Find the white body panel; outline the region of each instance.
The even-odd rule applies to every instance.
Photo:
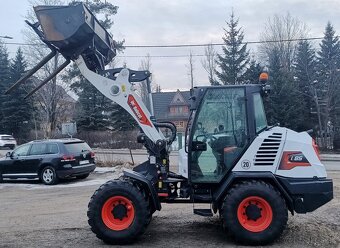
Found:
[[[310,178],[317,177],[321,178],[328,177],[325,168],[314,151],[312,144],[312,138],[305,132],[298,133],[289,129],[280,127],[275,127],[267,131],[260,133],[240,159],[232,171],[252,171],[271,172],[274,174],[281,176],[295,178]],[[312,166],[295,167],[289,170],[279,170],[279,166],[284,151],[302,152]],[[277,140],[272,142],[272,144],[278,144],[275,149],[268,149],[268,147],[271,142],[266,142],[269,140]],[[269,160],[270,155],[274,160],[269,162],[263,160]],[[263,155],[261,160],[258,155]],[[275,153],[275,160],[273,156]],[[268,158],[264,157],[268,155]]]
[[[276,127],[274,128],[273,128],[269,131],[265,131],[259,134],[252,143],[233,169],[233,171],[268,171],[273,173],[274,174],[276,170],[277,165],[280,163],[281,154],[283,149],[284,140],[286,135],[286,128]],[[278,133],[282,134],[281,139],[280,145],[278,147],[275,159],[273,163],[272,164],[274,165],[269,165],[269,163],[265,165],[256,165],[255,167],[256,161],[256,156],[264,140],[274,133]],[[249,162],[249,166],[245,166],[245,162]],[[271,155],[275,153],[270,153]]]
[[[311,165],[306,167],[296,167],[290,170],[276,170],[275,174],[286,177],[292,177],[309,178],[316,177],[320,178],[327,177],[327,174],[324,166],[319,159],[315,151],[312,146],[312,142],[313,142],[312,138],[308,133],[304,132],[298,133],[294,131],[287,129],[287,134],[285,143],[284,147],[284,151],[301,151]]]

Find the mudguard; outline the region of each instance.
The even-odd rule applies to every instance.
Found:
[[[128,177],[140,183],[141,183],[141,185],[149,191],[155,210],[161,210],[161,206],[156,190],[151,181],[151,179],[149,179],[145,176],[137,172],[127,169],[126,168],[123,172],[124,176],[127,177]]]
[[[289,194],[286,190],[280,183],[274,175],[270,172],[232,172],[228,177],[214,193],[213,196],[213,201],[215,206],[219,205],[219,204],[224,198],[230,188],[233,184],[233,183],[239,179],[248,180],[261,180],[270,181],[273,185],[283,196],[286,201],[288,208],[293,215],[294,210],[294,207],[293,200]]]

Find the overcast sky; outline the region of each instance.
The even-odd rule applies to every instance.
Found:
[[[117,41],[125,38],[125,45],[152,45],[221,43],[225,25],[225,20],[229,19],[230,14],[233,8],[236,16],[240,18],[239,23],[244,30],[245,36],[245,41],[252,41],[261,39],[260,35],[267,20],[275,14],[284,14],[288,12],[306,24],[309,30],[309,37],[322,37],[327,20],[331,22],[339,35],[340,33],[340,0],[288,0],[282,1],[276,0],[240,0],[236,1],[228,0],[216,0],[212,1],[200,0],[108,0],[119,7],[118,14],[114,17],[115,23],[111,31]],[[127,48],[118,58],[119,64],[127,63],[128,68],[138,69],[143,56],[150,54],[155,83],[160,84],[162,89],[187,89],[191,86],[186,66],[189,62],[187,57],[173,58],[156,57],[158,56],[179,55],[189,55],[191,48]],[[1,29],[0,35],[8,35],[15,38],[11,40],[2,40],[8,42],[23,42],[22,31],[25,27],[24,17],[29,7],[28,1],[24,0],[8,1],[2,0],[0,20]],[[194,71],[195,85],[208,85],[207,75],[201,65],[201,57],[195,57]],[[18,46],[14,45],[6,45],[12,57]],[[193,48],[192,53],[198,55],[204,53],[204,48]],[[247,47],[256,53],[256,44]],[[216,46],[216,50],[221,49]]]

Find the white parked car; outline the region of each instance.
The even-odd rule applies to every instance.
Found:
[[[11,149],[14,149],[16,147],[17,143],[15,139],[14,139],[12,135],[0,134],[0,147],[7,147]]]

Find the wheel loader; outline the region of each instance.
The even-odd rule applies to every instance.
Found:
[[[61,54],[65,59],[64,63],[35,89],[26,96],[28,97],[45,84],[72,61],[77,65],[82,75],[104,95],[124,108],[140,126],[140,132],[136,141],[143,144],[148,154],[148,160],[136,166],[131,170],[125,169],[121,178],[111,180],[101,186],[94,193],[88,205],[88,222],[97,237],[107,243],[114,244],[126,244],[136,241],[146,230],[155,211],[160,211],[164,203],[174,204],[183,203],[194,205],[193,213],[205,217],[211,217],[218,214],[225,229],[237,242],[254,245],[263,245],[273,242],[281,235],[287,224],[288,214],[311,212],[333,199],[333,186],[320,159],[317,145],[308,132],[296,132],[287,128],[268,125],[263,104],[263,98],[270,93],[266,74],[261,74],[261,81],[248,85],[216,86],[195,87],[190,91],[191,112],[188,122],[185,137],[185,147],[178,152],[178,171],[174,172],[169,169],[170,146],[176,138],[176,126],[170,122],[158,122],[154,115],[152,97],[148,110],[135,91],[134,84],[147,80],[150,95],[149,71],[135,71],[125,68],[105,69],[116,53],[114,40],[87,7],[82,2],[74,6],[38,6],[34,8],[38,21],[34,24],[27,22],[52,52],[10,88],[8,92],[24,82],[57,53]],[[206,203],[207,208],[197,207],[203,205],[197,203]],[[174,213],[177,205],[173,205]]]

